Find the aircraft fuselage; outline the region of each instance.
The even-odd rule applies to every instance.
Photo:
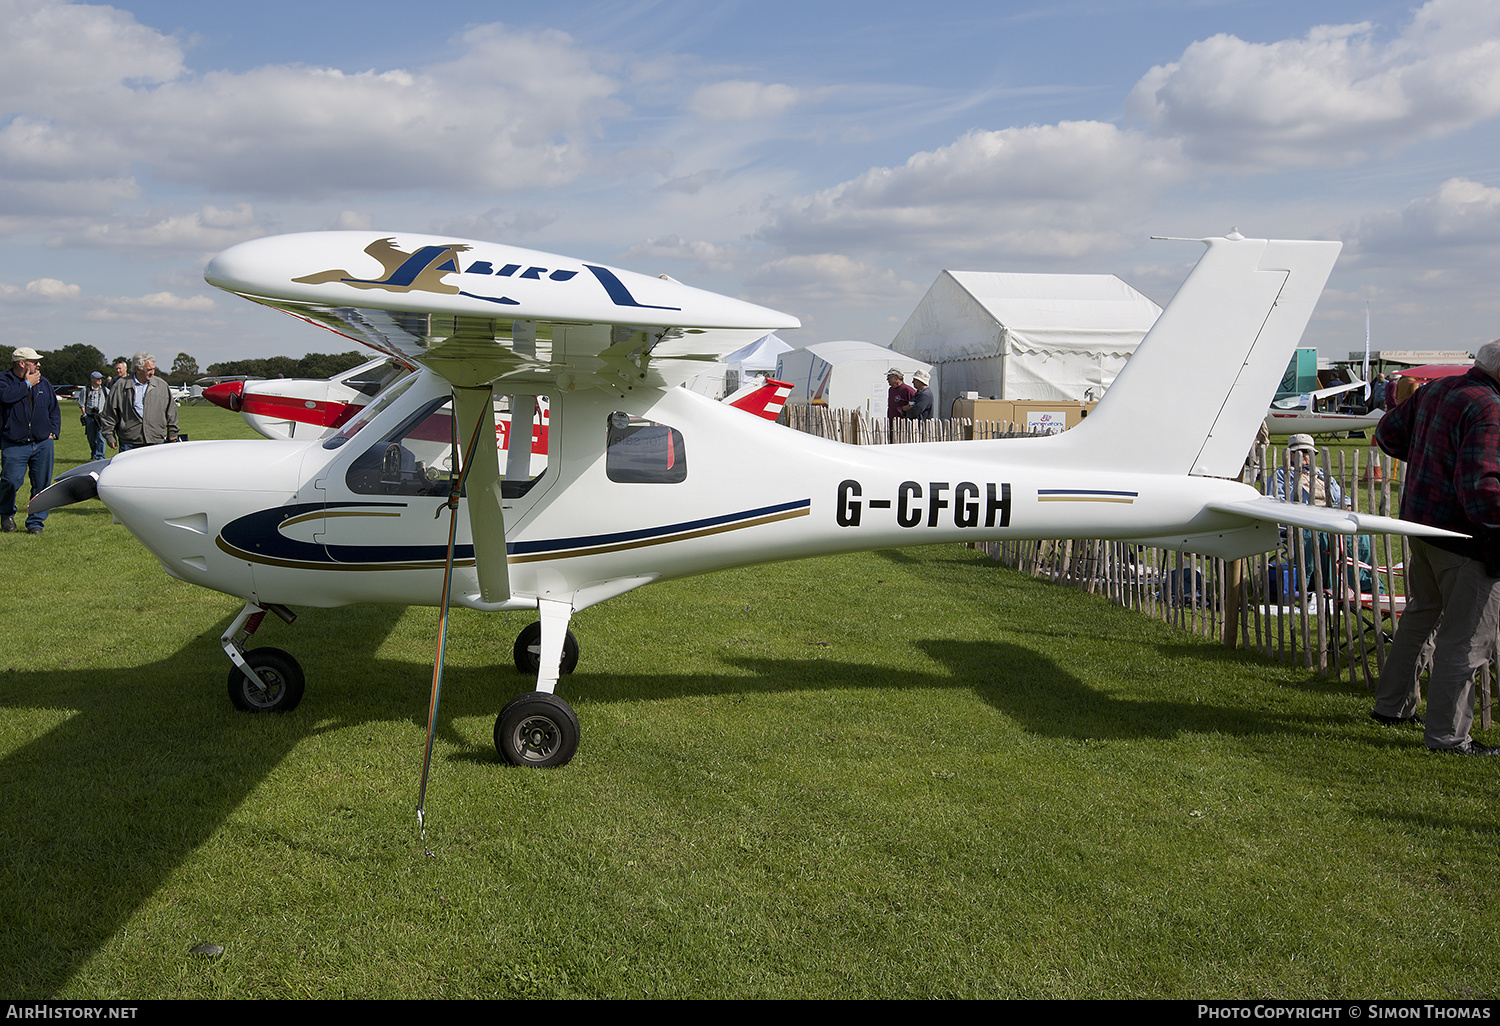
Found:
[[[1205,532],[1244,532],[1244,521],[1203,510],[1206,501],[1255,497],[1245,485],[1216,479],[1078,469],[1066,458],[1067,436],[955,443],[855,446],[824,440],[752,418],[682,388],[619,400],[594,390],[553,400],[549,469],[504,502],[511,597],[497,604],[480,598],[466,504],[459,504],[454,602],[476,608],[535,608],[539,598],[557,597],[580,609],[651,581],[744,565],[849,551],[939,542],[1070,537],[1141,538],[1171,545],[1170,534],[1193,535],[1201,552]],[[449,393],[437,375],[423,373],[342,442],[206,442],[132,451],[115,458],[99,481],[99,496],[175,577],[265,605],[333,606],[360,602],[438,604],[448,537],[444,482],[404,484],[377,466],[391,448],[389,436]],[[451,447],[412,429],[397,445],[429,456],[428,467],[451,461]]]

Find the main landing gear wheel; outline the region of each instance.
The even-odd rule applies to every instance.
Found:
[[[576,752],[580,737],[580,728],[576,714],[567,703],[553,694],[544,692],[530,692],[517,697],[507,704],[497,718],[494,735],[497,750],[504,759],[513,765],[537,768],[559,767],[568,763]]]
[[[288,712],[294,709],[303,697],[305,682],[303,671],[297,661],[288,653],[275,647],[262,647],[245,652],[245,660],[265,684],[260,687],[237,666],[232,666],[228,677],[228,691],[231,702],[238,710],[246,712]]]
[[[520,672],[533,676],[539,675],[542,627],[540,622],[534,622],[520,632],[513,647],[513,655],[515,666]],[[565,634],[560,669],[561,674],[571,674],[577,666],[580,650],[576,636],[569,630]]]

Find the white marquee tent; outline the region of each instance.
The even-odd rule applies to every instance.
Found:
[[[780,354],[793,349],[791,345],[772,332],[761,337],[724,357],[709,369],[691,379],[686,385],[692,390],[716,399],[720,399],[757,379],[761,380],[774,373]]]
[[[892,343],[892,350],[934,365],[932,386],[947,400],[971,391],[999,399],[1079,400],[1100,397],[1162,311],[1155,303],[1115,276],[942,271]]]
[[[794,385],[787,403],[820,403],[836,408],[857,410],[869,416],[883,418],[887,411],[888,383],[885,376],[892,367],[899,369],[909,383],[917,370],[930,370],[926,363],[868,342],[847,340],[818,343],[782,353],[774,376]],[[935,402],[941,402],[941,394],[935,393]]]

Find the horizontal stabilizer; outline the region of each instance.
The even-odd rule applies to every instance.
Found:
[[[1263,521],[1288,524],[1331,533],[1348,534],[1358,533],[1463,538],[1463,534],[1389,517],[1300,503],[1285,502],[1269,497],[1238,502],[1209,502],[1206,508],[1213,511]]]

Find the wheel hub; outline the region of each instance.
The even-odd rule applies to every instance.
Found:
[[[255,671],[264,683],[264,687],[258,687],[252,679],[246,678],[246,694],[249,699],[259,705],[268,706],[275,704],[281,694],[284,685],[280,678],[273,672],[265,668],[260,668]]]
[[[557,725],[549,718],[541,716],[533,716],[524,720],[518,725],[517,732],[518,747],[523,757],[531,761],[539,761],[545,759],[557,749],[559,742]]]

